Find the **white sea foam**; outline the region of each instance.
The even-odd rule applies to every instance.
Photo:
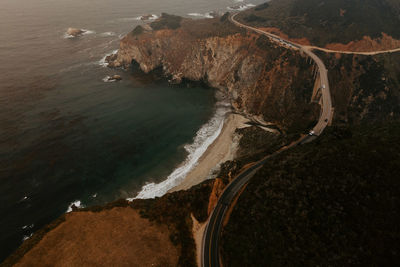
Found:
[[[77,36],[70,35],[66,33],[65,33],[63,37],[65,39],[71,39],[76,37]]]
[[[207,149],[215,140],[219,135],[223,127],[224,120],[227,112],[231,111],[231,107],[229,103],[219,102],[214,116],[205,124],[199,129],[192,144],[185,145],[184,147],[188,153],[188,155],[183,163],[168,176],[166,180],[160,183],[149,183],[143,186],[141,190],[136,197],[126,199],[131,202],[134,199],[142,199],[153,198],[161,196],[168,192],[171,189],[183,181],[187,174],[197,165],[198,161]]]
[[[111,76],[108,76],[108,75],[102,79],[104,83],[105,82],[115,82],[118,80],[114,79],[111,79]]]
[[[28,229],[32,229],[34,226],[34,224],[30,224],[32,225],[25,225],[21,227],[23,230]]]
[[[72,211],[72,206],[74,205],[78,208],[83,208],[84,206],[81,202],[80,200],[76,200],[69,205],[67,210],[66,213],[68,213]]]
[[[99,35],[102,37],[111,37],[116,35],[116,33],[112,32],[104,32]]]
[[[116,50],[114,50],[110,53],[106,54],[98,63],[100,66],[107,67],[108,65],[108,63],[106,61],[107,56],[108,56],[112,55],[117,54],[118,50],[117,48]]]
[[[126,22],[133,21],[137,21],[141,19],[141,16],[137,17],[123,18],[118,19],[118,21]]]
[[[32,238],[33,233],[31,233],[31,234],[23,236],[22,242],[23,241],[24,241],[30,238],[31,236]]]
[[[214,18],[211,14],[211,12],[208,12],[204,14],[198,13],[188,13],[189,16],[199,17],[210,18]]]
[[[87,35],[94,34],[97,32],[90,30],[86,29],[82,29],[83,32],[82,35]]]
[[[189,16],[203,17],[204,15],[200,13],[188,13]]]
[[[85,29],[81,29],[82,33],[77,35],[71,35],[67,33],[65,33],[63,37],[66,39],[70,39],[79,37],[85,35],[95,34],[96,32],[91,30]]]
[[[143,16],[137,16],[139,17],[135,17],[123,18],[117,20],[125,22],[134,21],[138,21],[143,19],[145,17]],[[148,20],[155,20],[159,18],[156,14],[150,14],[152,15],[148,17]]]
[[[127,32],[125,32],[120,34],[119,33],[118,37],[120,40],[124,38],[127,34]]]
[[[250,8],[255,6],[256,5],[249,3],[251,4],[244,4],[237,6],[231,7],[227,7],[228,10],[235,11],[243,11]]]
[[[149,17],[149,20],[155,20],[159,18],[157,15],[153,14],[151,15],[153,16]]]

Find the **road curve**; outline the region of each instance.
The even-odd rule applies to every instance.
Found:
[[[332,121],[332,104],[330,92],[328,76],[327,74],[328,72],[324,64],[320,58],[311,51],[310,47],[301,45],[288,40],[282,38],[274,34],[249,26],[243,24],[235,20],[235,16],[239,13],[237,13],[230,16],[230,21],[236,25],[243,28],[254,31],[262,35],[266,36],[272,40],[278,43],[295,50],[299,50],[303,52],[309,56],[315,63],[318,67],[319,76],[320,82],[320,87],[322,95],[321,100],[322,101],[321,106],[322,106],[321,111],[322,111],[318,122],[312,130],[315,135],[320,135],[328,124]]]
[[[224,216],[235,197],[238,193],[248,182],[253,176],[255,172],[263,166],[267,160],[297,145],[311,141],[321,134],[332,118],[332,105],[327,74],[327,70],[321,59],[304,46],[283,39],[278,36],[269,33],[250,26],[239,23],[234,18],[237,14],[230,16],[231,21],[238,26],[254,31],[293,49],[298,49],[302,51],[312,58],[318,67],[321,89],[321,114],[318,123],[313,127],[314,136],[307,135],[302,137],[295,142],[287,146],[283,147],[275,153],[268,155],[236,176],[230,184],[225,189],[219,199],[210,217],[205,229],[202,242],[201,263],[202,267],[220,267],[219,246],[219,239],[223,224]]]
[[[389,49],[387,50],[372,51],[366,52],[368,51],[361,52],[363,51],[352,51],[338,50],[334,50],[326,48],[323,48],[315,46],[304,46],[307,47],[309,49],[313,49],[322,51],[328,53],[338,53],[343,54],[362,55],[376,55],[389,53],[393,53],[400,52],[400,48]]]

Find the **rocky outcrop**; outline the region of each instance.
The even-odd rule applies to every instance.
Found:
[[[115,74],[115,75],[108,77],[108,81],[118,81],[122,80],[122,77],[119,75]]]
[[[85,31],[80,29],[74,28],[68,28],[67,33],[69,35],[75,37],[82,35]]]
[[[146,73],[161,68],[172,83],[179,83],[183,80],[201,81],[226,93],[231,98],[233,107],[238,111],[250,115],[261,115],[265,121],[276,123],[286,130],[299,130],[299,125],[307,125],[318,116],[318,108],[310,104],[313,83],[311,67],[300,54],[280,47],[270,42],[267,38],[253,34],[239,31],[228,21],[222,22],[218,19],[211,19],[200,23],[202,28],[196,29],[197,24],[189,20],[184,20],[179,28],[174,30],[165,29],[137,34],[131,33],[122,39],[117,56],[110,60],[110,67],[139,68]]]

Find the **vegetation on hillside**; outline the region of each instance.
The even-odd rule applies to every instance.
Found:
[[[203,222],[207,219],[208,201],[213,185],[213,181],[207,181],[188,190],[171,193],[159,198],[142,200],[144,199],[139,199],[129,203],[126,199],[121,199],[103,206],[95,206],[81,209],[73,208],[74,212],[100,212],[118,207],[132,208],[138,210],[142,217],[159,224],[167,225],[172,243],[180,249],[180,255],[178,265],[183,267],[190,266],[196,266],[195,251],[195,246],[192,234],[192,224],[191,213],[198,221]],[[26,241],[11,255],[0,265],[2,267],[13,266],[19,262],[23,256],[39,243],[47,234],[65,221],[66,217],[65,214],[60,217],[33,234],[31,238]]]
[[[400,53],[394,53],[371,56],[355,55],[343,55],[329,54],[317,51],[317,55],[323,60],[328,70],[328,75],[333,102],[333,105],[335,109],[334,118],[336,124],[346,124],[375,123],[390,120],[400,120]]]
[[[178,266],[186,267],[187,266],[196,266],[196,250],[192,232],[192,224],[191,213],[199,222],[204,222],[208,216],[208,201],[213,185],[213,181],[207,181],[199,185],[193,187],[189,190],[176,192],[167,194],[160,198],[141,200],[143,199],[138,199],[132,202],[131,207],[139,210],[141,216],[157,223],[167,225],[170,232],[170,238],[173,244],[179,247],[181,251],[179,259]]]
[[[166,29],[176,29],[180,27],[181,25],[182,17],[174,15],[171,15],[166,13],[162,13],[160,18],[150,24],[151,28],[155,30]]]
[[[235,25],[228,19],[230,14],[227,11],[223,16],[210,19],[203,19],[199,20],[187,19],[182,22],[182,27],[186,33],[190,34],[191,36],[199,39],[203,39],[211,37],[224,37],[230,35],[239,34],[246,35],[246,30]]]
[[[256,174],[240,197],[238,202],[223,233],[222,241],[224,265],[230,266],[397,266],[400,262],[400,231],[398,226],[400,222],[400,181],[398,175],[400,171],[400,122],[377,126],[366,125],[355,128],[337,128],[327,129],[323,136],[313,142],[288,151],[272,159]]]
[[[253,26],[276,27],[286,34],[293,38],[301,38],[305,37],[316,45],[323,46],[330,43],[347,43],[354,40],[360,40],[364,36],[369,36],[373,38],[380,37],[382,32],[400,40],[400,3],[396,0],[285,0],[273,0],[269,2],[243,12],[237,16],[238,19]]]

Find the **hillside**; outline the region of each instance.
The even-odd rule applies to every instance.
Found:
[[[110,66],[159,75],[188,87],[194,81],[216,88],[230,100],[235,112],[272,123],[275,131],[267,131],[254,121],[253,126],[236,130],[239,140],[235,160],[224,162],[216,179],[205,182],[187,191],[180,191],[150,200],[136,200],[132,203],[122,200],[100,207],[94,207],[69,213],[38,231],[1,265],[9,266],[15,263],[46,262],[52,266],[68,258],[72,265],[80,260],[71,256],[77,253],[84,264],[94,261],[99,264],[98,254],[105,257],[104,264],[125,260],[127,264],[141,262],[140,257],[134,258],[128,251],[136,251],[140,246],[160,266],[194,266],[196,253],[195,239],[192,233],[193,218],[200,222],[205,222],[225,185],[246,166],[290,143],[312,127],[319,114],[319,104],[311,102],[313,83],[312,66],[302,53],[281,47],[264,37],[233,26],[227,17],[196,21],[165,14],[161,18],[145,26],[139,26],[121,40],[119,54],[108,58]],[[223,256],[227,266],[258,266],[329,265],[338,266],[371,264],[381,266],[398,262],[399,187],[398,175],[400,163],[400,126],[398,122],[400,118],[400,53],[374,56],[342,55],[317,52],[328,68],[333,104],[335,108],[333,127],[328,127],[323,135],[312,143],[288,151],[268,162],[256,175],[239,199],[223,235]],[[168,259],[162,256],[157,246],[166,247]],[[154,255],[146,239],[155,241]],[[109,236],[113,242],[104,239],[103,235]],[[265,4],[259,11],[268,9]],[[287,4],[295,1],[281,0]]]
[[[333,54],[329,54],[317,51],[317,55],[323,60],[328,70],[328,74],[333,103],[335,110],[334,120],[335,124],[340,124],[351,125],[365,123],[378,123],[387,120],[400,120],[400,52],[394,53],[371,56],[357,55]]]
[[[202,222],[208,217],[208,200],[214,185],[214,181],[209,181],[185,191],[181,191],[166,195],[161,198],[131,201],[121,200],[102,206],[97,206],[78,210],[64,215],[38,231],[2,263],[0,263],[0,267],[17,266],[36,266],[39,262],[41,266],[164,266],[195,266],[195,246],[192,234],[192,217]]]
[[[346,44],[352,41],[361,40],[365,37],[369,37],[373,39],[381,38],[383,33],[395,39],[400,39],[400,5],[399,1],[393,0],[273,0],[249,10],[243,12],[236,17],[244,23],[259,27],[263,27],[276,28],[291,38],[306,38],[311,44],[323,47],[329,44],[336,43]]]
[[[295,148],[269,161],[253,178],[240,197],[225,228],[222,237],[224,266],[397,266],[400,262],[399,230],[400,216],[400,182],[398,175],[400,171],[400,125],[399,122],[377,126],[365,126],[353,128],[331,128],[315,142]]]
[[[149,27],[144,28],[140,26],[121,40],[120,47],[117,55],[109,60],[111,66],[147,72],[159,70],[173,83],[179,83],[187,81],[198,81],[223,92],[230,101],[235,110],[248,116],[258,116],[265,121],[274,124],[285,132],[297,132],[306,131],[311,124],[317,119],[319,112],[319,105],[310,102],[313,87],[312,66],[300,52],[286,49],[281,47],[264,36],[248,32],[232,24],[228,19],[228,13],[219,18],[204,20],[179,19],[175,16],[164,14],[159,20],[151,23]]]

